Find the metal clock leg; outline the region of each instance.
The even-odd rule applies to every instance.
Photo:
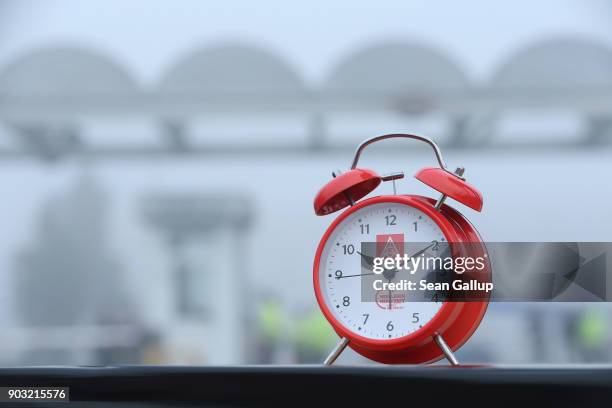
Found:
[[[332,365],[348,345],[350,341],[346,338],[341,338],[337,345],[334,348],[324,361],[323,365]]]
[[[434,337],[434,339],[437,344],[440,348],[444,354],[446,358],[452,366],[457,366],[460,364],[459,363],[453,352],[447,344],[441,335],[437,334]]]

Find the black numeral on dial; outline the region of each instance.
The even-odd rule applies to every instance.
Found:
[[[346,256],[346,254],[352,255],[355,251],[354,245],[350,244],[348,245],[343,245],[343,252]]]
[[[386,224],[388,226],[392,226],[396,225],[397,217],[394,215],[393,214],[385,216]]]

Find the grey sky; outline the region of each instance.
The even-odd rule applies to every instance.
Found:
[[[374,2],[312,0],[297,2],[275,0],[249,1],[208,1],[186,0],[177,1],[63,0],[4,0],[0,5],[0,66],[7,60],[33,49],[51,44],[74,44],[99,50],[128,67],[139,81],[155,82],[169,65],[196,48],[225,41],[239,41],[259,45],[276,52],[296,67],[306,79],[317,81],[324,77],[333,65],[348,54],[371,43],[390,38],[411,39],[441,49],[467,69],[468,73],[477,78],[486,78],[496,66],[515,51],[535,41],[557,35],[588,38],[612,44],[612,5],[603,0],[585,1],[574,0],[538,1],[520,0],[509,2],[475,0],[453,1],[434,0],[425,2],[382,0]]]

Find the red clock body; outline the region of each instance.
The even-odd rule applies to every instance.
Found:
[[[335,275],[337,263],[330,268],[331,255],[324,256],[326,249],[335,247],[338,254],[341,247],[351,241],[350,230],[356,231],[358,240],[362,234],[357,225],[367,225],[373,235],[384,235],[388,232],[396,233],[414,228],[414,223],[433,224],[428,227],[450,246],[457,245],[461,253],[454,256],[480,257],[487,253],[477,231],[459,212],[446,205],[436,209],[434,199],[412,195],[390,195],[371,198],[354,204],[342,213],[329,227],[321,240],[316,252],[313,271],[313,280],[316,297],[321,310],[338,335],[349,340],[349,346],[363,356],[382,363],[397,364],[427,363],[436,361],[444,356],[434,339],[434,335],[442,335],[450,348],[454,351],[464,344],[475,331],[484,315],[488,302],[484,299],[465,301],[439,301],[440,305],[414,327],[406,328],[405,335],[388,336],[389,328],[397,329],[394,322],[399,319],[398,314],[417,315],[422,308],[421,304],[393,306],[386,310],[381,307],[379,329],[364,336],[364,327],[372,323],[372,316],[379,306],[374,303],[372,313],[366,308],[361,308],[353,315],[347,312],[343,315],[338,312],[340,308],[347,309],[351,306],[334,304],[330,296],[326,296],[326,291],[340,291],[339,287],[331,288],[325,285],[325,280],[341,281]],[[392,231],[385,231],[385,221],[379,223],[379,230],[373,231],[373,217],[379,216],[383,221],[390,213],[393,217]],[[355,327],[346,321],[363,318],[365,314],[370,314],[365,324]],[[486,281],[491,279],[489,263],[478,278]],[[411,217],[402,223],[401,218]],[[357,224],[351,225],[354,217]],[[339,258],[344,254],[334,255]],[[407,238],[412,234],[406,233]]]
[[[342,341],[326,361],[333,362],[343,347],[349,346],[363,356],[379,362],[392,364],[429,363],[446,356],[452,364],[457,364],[453,353],[467,341],[479,325],[487,309],[492,281],[492,272],[485,246],[473,225],[461,214],[445,202],[452,199],[476,211],[482,211],[483,201],[481,193],[465,180],[463,167],[449,172],[437,144],[429,138],[408,134],[390,134],[367,139],[357,148],[350,170],[344,173],[334,173],[334,178],[322,187],[314,199],[314,212],[321,216],[344,210],[332,223],[324,234],[316,251],[313,272],[314,291],[321,310]],[[442,194],[436,199],[414,195],[396,194],[396,181],[403,178],[403,172],[380,176],[374,170],[357,167],[362,152],[368,145],[391,138],[412,139],[428,144],[434,151],[439,167],[428,167],[416,172],[415,178]],[[446,260],[454,261],[452,268],[421,268],[427,279],[417,279],[413,276],[419,256],[442,260],[441,246]],[[380,269],[379,261],[393,258],[413,261],[413,269],[407,272],[398,266]],[[365,198],[383,182],[393,182],[394,194]],[[460,259],[477,261],[478,267],[458,268]],[[375,249],[365,253],[364,245],[373,244]],[[423,293],[426,297],[415,297],[415,288]],[[409,245],[422,246],[419,251],[413,252]],[[466,286],[470,291],[461,292]],[[378,255],[379,247],[383,256]]]

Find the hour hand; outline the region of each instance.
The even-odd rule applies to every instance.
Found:
[[[366,255],[359,251],[357,251],[357,252],[368,265],[373,266],[374,262],[374,257],[373,257]]]

